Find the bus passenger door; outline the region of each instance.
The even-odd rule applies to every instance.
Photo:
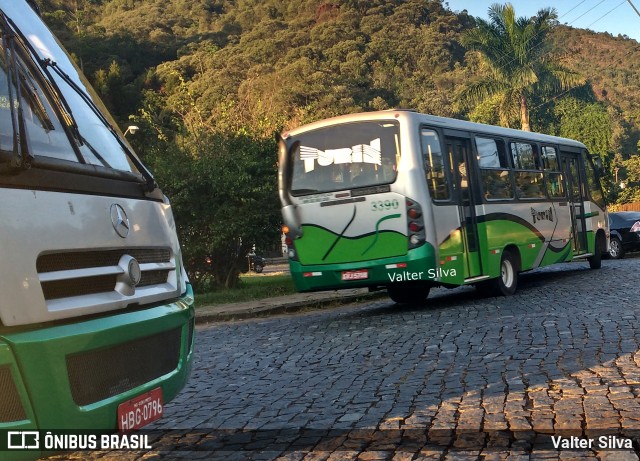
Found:
[[[566,178],[569,200],[569,205],[571,212],[571,232],[573,243],[574,254],[582,254],[588,251],[587,241],[584,202],[586,195],[586,190],[580,155],[575,153],[561,152],[561,160],[562,170]]]
[[[477,217],[475,208],[476,200],[470,179],[473,171],[470,164],[472,153],[470,139],[445,136],[446,148],[452,170],[453,181],[458,203],[458,209],[463,249],[464,265],[466,269],[465,279],[482,275],[482,269],[479,250],[479,240],[477,230]]]

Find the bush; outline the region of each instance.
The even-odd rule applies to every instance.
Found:
[[[281,223],[277,190],[276,146],[273,140],[256,139],[244,134],[225,135],[216,134],[198,140],[197,148],[192,150],[169,144],[169,148],[162,151],[147,152],[145,160],[152,168],[158,182],[171,200],[183,253],[184,262],[194,287],[198,291],[223,286],[228,288],[237,286],[242,266],[246,264],[246,254],[254,247],[270,246],[279,239]],[[204,259],[209,255],[214,263],[209,266]]]

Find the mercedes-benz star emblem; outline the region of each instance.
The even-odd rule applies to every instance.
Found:
[[[116,232],[120,237],[125,238],[128,236],[130,229],[130,225],[129,220],[124,210],[121,205],[115,204],[111,205],[110,213],[112,224]]]

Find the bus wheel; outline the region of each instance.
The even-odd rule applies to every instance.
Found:
[[[601,239],[596,237],[594,252],[592,256],[588,258],[588,261],[591,269],[600,269],[602,264],[601,262],[602,258],[602,252]]]
[[[500,276],[494,279],[483,282],[477,285],[478,291],[485,295],[492,296],[508,296],[514,294],[517,288],[518,276],[516,257],[509,250],[505,250],[502,255],[500,267]]]
[[[415,303],[420,303],[426,300],[430,291],[430,285],[422,283],[395,283],[387,286],[387,292],[390,298],[395,302],[400,304]]]

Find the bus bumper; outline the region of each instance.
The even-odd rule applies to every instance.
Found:
[[[0,393],[3,397],[0,403],[0,429],[11,430],[116,430],[118,426],[118,405],[154,389],[161,389],[163,403],[172,400],[186,383],[191,368],[195,321],[192,286],[187,285],[187,294],[175,302],[144,309],[28,331],[0,334]],[[11,459],[33,459],[36,455],[13,451],[9,453]]]
[[[290,260],[290,271],[297,291],[302,292],[368,287],[386,286],[391,283],[401,281],[436,281],[438,275],[434,248],[428,242],[418,248],[410,250],[402,256],[349,263],[318,265],[302,265],[299,261]]]

